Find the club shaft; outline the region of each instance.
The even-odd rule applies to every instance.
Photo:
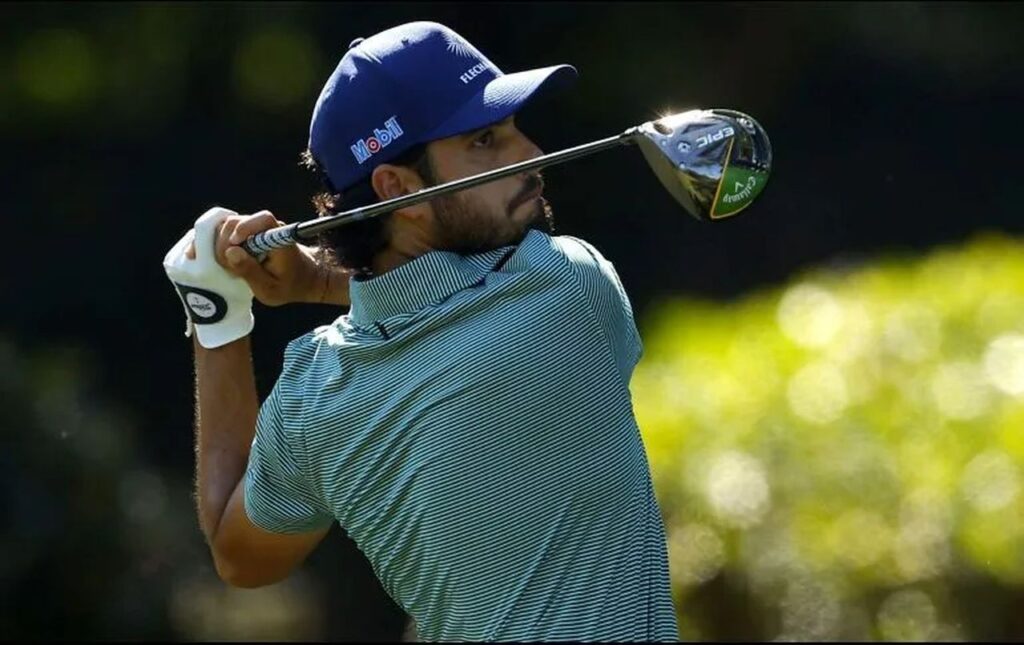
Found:
[[[272,229],[249,238],[243,245],[253,256],[259,256],[268,251],[315,238],[319,233],[340,225],[362,220],[433,199],[439,196],[466,189],[502,178],[584,157],[609,148],[632,143],[634,128],[621,134],[546,155],[533,159],[432,187],[407,195],[375,204],[353,209],[334,215]]]

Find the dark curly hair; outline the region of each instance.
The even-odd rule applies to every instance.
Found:
[[[388,244],[387,225],[393,213],[387,213],[379,216],[348,224],[320,233],[317,239],[322,261],[330,261],[363,277],[372,275],[372,260]],[[323,191],[312,196],[312,203],[320,217],[333,215],[351,209],[369,205],[379,201],[369,177],[342,191],[337,191],[322,167],[307,148],[300,156],[300,164],[315,174],[321,183]],[[428,187],[436,182],[426,144],[419,144],[387,163],[407,167],[418,173]]]

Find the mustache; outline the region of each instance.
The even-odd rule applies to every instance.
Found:
[[[536,172],[527,176],[523,189],[517,193],[511,202],[511,206],[515,207],[521,204],[527,196],[537,190],[543,190],[545,184],[541,172]]]

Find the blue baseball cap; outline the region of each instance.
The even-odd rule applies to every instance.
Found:
[[[309,148],[315,161],[324,169],[334,191],[342,191],[370,175],[376,166],[394,159],[416,145],[485,127],[517,112],[540,91],[564,87],[578,76],[574,67],[565,64],[505,74],[459,34],[444,25],[426,21],[403,24],[365,39],[354,40],[323,88],[314,109],[310,127]]]

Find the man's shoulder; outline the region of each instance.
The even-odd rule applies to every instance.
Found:
[[[528,255],[547,257],[556,256],[564,260],[567,268],[578,269],[584,269],[588,268],[597,269],[604,263],[608,262],[599,250],[592,244],[581,238],[569,235],[552,235],[539,231],[531,231],[524,240],[522,248]]]
[[[613,264],[591,243],[579,237],[568,235],[552,235],[536,230],[530,232],[522,243],[519,251],[523,256],[522,265],[531,270],[542,269],[541,273],[554,277],[561,281],[569,281],[587,293],[608,291],[622,298],[626,297],[620,278]]]
[[[603,254],[591,243],[581,238],[567,235],[562,235],[554,238],[556,243],[564,254],[573,262],[578,265],[592,266],[596,267],[608,261]]]
[[[354,343],[352,326],[348,323],[347,316],[341,316],[333,322],[319,326],[289,341],[285,348],[282,375],[292,378],[301,376],[317,363],[323,361],[337,346]]]

